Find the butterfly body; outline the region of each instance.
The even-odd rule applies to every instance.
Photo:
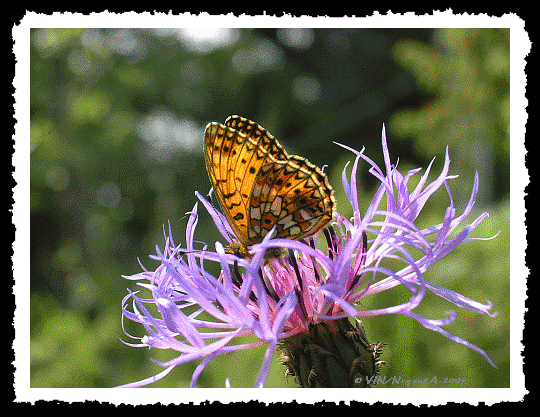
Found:
[[[311,236],[328,223],[332,219],[335,208],[335,200],[327,176],[317,167],[305,159],[298,156],[289,156],[276,139],[265,129],[250,120],[237,116],[231,116],[226,120],[225,125],[214,122],[208,124],[205,133],[205,158],[209,176],[224,214],[239,242],[232,244],[229,252],[247,256],[247,247],[261,242],[265,235],[275,227],[275,238],[303,239]]]

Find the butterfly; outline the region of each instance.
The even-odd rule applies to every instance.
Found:
[[[204,150],[207,170],[216,195],[225,216],[237,239],[225,251],[241,257],[249,257],[248,246],[258,243],[275,227],[274,238],[303,239],[311,236],[326,225],[332,218],[336,207],[334,192],[322,170],[304,158],[288,154],[275,138],[265,129],[256,123],[240,116],[229,116],[224,125],[216,122],[208,123],[205,131]]]

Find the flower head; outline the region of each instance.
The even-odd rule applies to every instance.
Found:
[[[449,174],[450,161],[447,149],[443,170],[433,182],[427,182],[432,162],[414,189],[409,190],[408,183],[421,169],[412,170],[403,175],[391,163],[383,128],[382,143],[385,165],[383,170],[363,153],[342,145],[356,155],[349,177],[345,166],[342,176],[343,187],[354,212],[350,220],[337,213],[331,226],[306,241],[271,239],[271,232],[260,243],[250,247],[250,257],[241,258],[229,253],[220,242],[215,242],[215,252],[205,248],[195,251],[194,240],[198,216],[198,203],[191,211],[186,229],[186,246],[175,244],[169,228],[164,249],[152,257],[162,264],[154,271],[145,271],[127,278],[140,281],[138,285],[150,291],[151,297],[144,299],[136,292],[130,292],[123,301],[123,316],[144,326],[147,333],[137,345],[176,350],[179,354],[174,360],[160,364],[166,369],[154,377],[125,386],[142,386],[164,377],[173,367],[202,358],[192,377],[191,386],[196,386],[198,377],[208,362],[221,354],[267,344],[267,351],[254,386],[264,386],[274,352],[280,346],[286,350],[283,361],[302,381],[302,386],[317,386],[313,381],[317,379],[331,385],[340,372],[350,379],[357,370],[364,376],[373,375],[381,363],[377,361],[381,346],[368,344],[359,322],[352,332],[348,319],[390,314],[400,314],[414,319],[425,327],[478,352],[493,366],[493,362],[482,349],[442,329],[458,317],[454,310],[440,320],[423,317],[413,311],[429,291],[461,308],[491,316],[492,303],[483,304],[426,280],[424,275],[430,266],[449,254],[462,242],[482,239],[468,236],[489,214],[484,213],[470,223],[464,222],[473,207],[478,190],[478,174],[476,174],[470,199],[461,216],[456,214],[447,180],[457,177]],[[341,335],[355,333],[355,343],[343,341],[343,355],[350,358],[336,373],[330,372],[334,365],[329,359],[314,372],[299,375],[303,369],[291,359],[297,347],[315,343],[324,352],[330,334],[334,343]],[[446,188],[450,202],[441,223],[420,230],[415,223],[429,197],[442,186]],[[356,182],[357,168],[361,159],[372,167],[368,170],[380,183],[366,212],[360,214]],[[397,286],[403,286],[410,293],[408,301],[403,304],[370,310],[362,307],[361,300]],[[218,229],[230,245],[232,231],[224,216],[197,192],[198,198],[211,215]],[[220,264],[220,276],[213,276],[206,270],[209,262]],[[251,343],[232,343],[247,335],[254,335],[258,340]],[[324,251],[317,248],[317,239],[324,239],[327,247]],[[148,304],[155,306],[156,314],[149,313]],[[269,258],[268,253],[284,254]],[[126,304],[132,298],[131,309]],[[337,356],[330,351],[328,358]]]

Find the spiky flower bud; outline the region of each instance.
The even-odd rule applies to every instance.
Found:
[[[287,367],[286,375],[295,376],[295,380],[300,387],[319,388],[336,388],[369,387],[385,362],[377,360],[381,354],[382,343],[370,344],[366,337],[361,321],[356,320],[356,329],[347,318],[331,321],[323,321],[309,325],[309,333],[298,334],[282,341],[280,347],[282,348],[281,363]]]

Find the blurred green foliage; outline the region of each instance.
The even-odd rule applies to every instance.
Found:
[[[389,361],[382,375],[410,378],[467,378],[466,387],[509,387],[509,29],[223,29],[219,30],[133,29],[32,29],[31,33],[31,387],[110,387],[148,377],[162,370],[149,359],[167,360],[175,353],[133,348],[122,345],[121,300],[135,285],[121,277],[139,272],[138,258],[150,270],[157,265],[146,257],[164,242],[162,228],[169,220],[177,243],[183,238],[186,214],[196,202],[194,190],[206,194],[210,188],[201,151],[205,124],[238,113],[267,127],[291,153],[305,156],[319,166],[325,165],[338,196],[338,210],[347,217],[352,213],[341,190],[341,169],[353,157],[331,141],[366,150],[366,154],[381,164],[380,134],[383,123],[387,123],[390,153],[402,170],[426,165],[435,156],[434,177],[442,165],[447,144],[452,158],[451,173],[461,177],[450,182],[458,210],[468,201],[476,170],[481,180],[476,215],[489,210],[490,216],[475,233],[475,237],[501,234],[493,241],[466,243],[430,271],[426,278],[482,302],[492,300],[499,314],[495,319],[463,311],[447,329],[486,350],[499,368],[494,370],[479,354],[427,330],[408,318],[381,316],[362,321],[371,340],[389,343],[382,359]],[[200,377],[200,387],[223,387],[228,376],[233,386],[250,387],[258,372],[265,349],[261,347],[214,359]],[[424,223],[440,223],[449,199],[442,189],[425,208]],[[176,368],[155,387],[186,387],[196,363]],[[212,245],[219,235],[202,209],[196,237]],[[437,319],[452,306],[428,296],[418,313]],[[271,387],[295,387],[293,380],[287,382],[276,357],[266,386]],[[367,207],[375,183],[362,165],[359,179],[362,204]],[[366,307],[401,302],[403,295],[397,291],[367,301]],[[143,337],[143,329],[126,323],[129,333]]]

